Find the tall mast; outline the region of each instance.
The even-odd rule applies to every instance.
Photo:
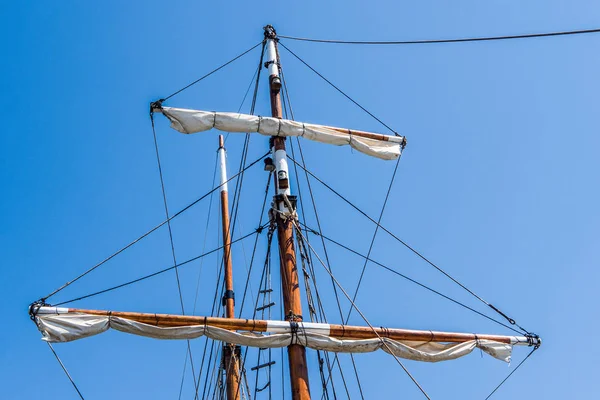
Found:
[[[224,146],[224,142],[223,135],[219,135],[219,150],[218,148],[220,167],[220,187],[223,242],[223,258],[225,277],[225,292],[223,298],[223,304],[226,318],[231,319],[235,318],[234,309],[234,300],[233,281],[231,251],[231,241],[227,178],[226,161],[226,152]],[[223,363],[226,373],[226,378],[227,400],[239,400],[240,396],[240,378],[239,373],[240,347],[233,344],[225,344],[223,348]]]
[[[271,145],[275,167],[275,173],[274,177],[276,194],[273,202],[276,209],[274,216],[277,227],[284,312],[286,320],[292,322],[302,322],[302,310],[299,281],[297,272],[293,233],[293,220],[295,213],[296,196],[291,196],[285,141],[285,137],[272,137]],[[276,30],[270,25],[264,26],[267,52],[266,66],[269,72],[270,97],[272,116],[281,120],[282,116],[281,95],[280,97],[281,81],[279,75],[279,59],[277,51],[277,43]],[[288,354],[292,396],[292,400],[310,400],[310,395],[305,347],[297,344],[288,345]]]

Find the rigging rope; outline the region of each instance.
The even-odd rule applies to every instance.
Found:
[[[365,273],[368,262],[368,258],[370,257],[375,241],[381,222],[383,216],[396,175],[401,158],[402,152],[397,160],[387,191],[384,202],[381,209],[371,241],[365,260],[359,279],[356,289],[353,296],[353,301],[356,301],[357,296]],[[353,309],[351,307],[347,315],[345,320],[345,324],[347,324],[350,318]]]
[[[159,275],[202,258],[218,251],[224,248],[226,246],[221,246],[202,254],[177,264],[177,265],[168,267],[153,273],[106,289],[82,296],[69,300],[53,304],[53,306],[58,306],[92,297],[105,293],[142,281]],[[250,233],[247,234],[231,242],[233,244],[261,232],[264,227],[263,226]]]
[[[255,84],[255,77],[258,81],[261,65],[255,70],[238,108],[238,113],[240,112],[244,104],[252,86]],[[202,251],[205,252],[206,241],[207,237],[212,206],[212,193],[209,208],[205,232],[205,237]],[[200,272],[204,258],[202,259],[198,276],[194,306],[194,312],[195,312],[197,301],[200,282]],[[212,186],[214,187],[216,179],[216,175],[218,162],[218,152],[217,150],[215,161]],[[204,360],[206,355],[206,344],[205,344],[201,369],[198,374],[198,379],[197,384],[199,384],[199,380],[202,373],[202,369],[204,364]],[[226,143],[229,136],[228,132],[223,141]],[[255,241],[255,250],[258,240],[258,234]],[[261,53],[261,59],[264,52],[264,44]],[[196,389],[195,393],[195,398],[197,398],[198,390]],[[255,96],[253,99],[253,105],[255,102]],[[196,381],[195,376],[193,381]],[[259,226],[261,223],[259,220]]]
[[[282,43],[278,43],[297,59],[307,67],[335,89],[353,103],[393,133],[398,137],[398,133],[394,130],[387,124],[373,114],[334,84],[306,62],[295,53]]]
[[[262,44],[265,41],[261,41],[247,50],[225,63],[218,67],[201,77],[182,88],[168,96],[163,99],[159,100],[161,102],[165,101],[194,85],[213,74],[228,65],[242,57]]]
[[[476,310],[428,286],[405,275],[384,264],[377,261],[362,254],[348,246],[345,245],[318,232],[313,229],[306,227],[310,233],[320,236],[326,240],[370,262],[411,282],[458,305],[506,328],[511,330],[516,333],[521,334],[522,332],[506,324]]]
[[[176,255],[173,238],[171,223],[169,219],[170,215],[169,214],[168,205],[160,156],[158,141],[155,126],[153,112],[150,112],[150,116],[155,150],[161,187],[163,201],[168,230],[172,257],[174,266],[177,265]],[[180,400],[186,371],[188,356],[189,358],[193,376],[195,376],[195,372],[190,341],[189,338],[186,342],[187,346],[180,387],[179,398]],[[185,315],[185,310],[178,268],[174,268],[180,304],[182,314]],[[195,378],[192,380],[195,384]]]
[[[70,281],[69,281],[57,289],[39,300],[39,302],[43,303],[51,297],[58,293],[85,276],[135,244],[155,231],[183,213],[195,205],[209,196],[214,192],[220,189],[221,185],[215,187],[188,205],[171,216],[171,217],[157,225],[145,233],[122,248],[76,277]],[[225,183],[227,183],[235,178],[245,171],[255,165],[270,153],[269,151],[247,166],[241,171],[229,178]]]
[[[408,370],[406,367],[390,348],[389,346],[377,332],[362,312],[357,306],[339,282],[334,276],[331,271],[326,266],[314,249],[308,242],[309,247],[322,266],[326,271],[334,280],[334,281],[351,304],[356,310],[365,322],[381,342],[382,344],[394,358],[404,371],[427,399],[430,400],[430,398],[422,387]],[[298,231],[301,236],[302,234],[301,230],[295,221],[293,221],[297,228],[297,233]]]
[[[440,272],[473,296],[480,301],[492,309],[507,320],[510,324],[515,326],[528,335],[532,334],[517,324],[515,320],[509,317],[494,306],[486,301],[446,272],[440,267],[431,261],[422,254],[408,244],[383,226],[379,225],[380,229],[389,234],[393,238],[404,246],[420,258]],[[377,222],[367,214],[330,186],[292,158],[288,157],[293,163],[297,164],[300,168],[304,169],[307,173],[341,199],[373,223],[377,224]]]
[[[484,37],[458,38],[450,39],[417,40],[403,41],[349,41],[339,40],[317,39],[278,35],[279,37],[291,40],[311,42],[321,43],[340,44],[375,45],[400,45],[423,44],[455,43],[464,42],[491,41],[536,38],[586,34],[596,33],[600,33],[600,28],[596,29],[578,30],[527,34]]]
[[[55,351],[51,343],[50,342],[46,342],[58,362],[73,386],[82,400],[84,400],[84,398],[82,394],[72,378],[65,366]]]
[[[335,354],[333,364],[331,363],[328,352],[324,352],[326,360],[329,375],[325,382],[325,390],[330,379],[334,400],[337,396],[333,378],[333,369],[337,361],[338,368],[342,382],[348,398],[350,398],[349,390],[346,381],[345,376],[338,358],[338,353]],[[288,106],[291,118],[293,121],[295,118],[283,69],[279,67],[280,74],[282,79],[284,96],[282,96],[285,115],[287,119]],[[308,251],[308,260],[312,273],[317,301],[322,320],[327,322],[324,309],[320,297],[313,266],[311,253]],[[306,223],[306,216],[299,178],[298,168],[294,163],[294,169],[297,182],[298,197],[303,221]],[[305,177],[310,196],[313,209],[319,230],[321,230],[320,219],[317,211],[316,202],[312,191],[312,187],[307,173],[305,171]],[[358,386],[360,395],[363,400],[364,398],[361,382],[356,367],[354,358],[351,354],[351,360],[355,374],[356,382]],[[336,285],[332,279],[332,286],[341,320],[343,320],[343,313]],[[324,252],[325,258],[328,268],[332,269],[324,240],[320,239]],[[297,136],[296,141],[303,165],[305,165],[305,160],[300,140]],[[295,159],[295,153],[293,141],[290,141],[291,154]],[[322,398],[329,393],[325,391]],[[322,362],[320,362],[320,369],[322,369]]]
[[[508,374],[507,377],[502,380],[500,384],[498,384],[494,390],[484,399],[487,400],[505,383],[527,360],[539,347],[539,346],[533,348],[531,352],[518,364],[517,367]]]

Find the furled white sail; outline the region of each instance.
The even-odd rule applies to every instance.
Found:
[[[290,120],[224,112],[214,112],[166,107],[154,108],[154,111],[163,113],[171,122],[171,127],[182,133],[189,134],[205,131],[214,128],[221,131],[230,132],[256,132],[269,136],[282,136],[286,137],[295,136],[318,142],[336,145],[349,145],[356,150],[362,153],[379,158],[389,160],[398,159],[406,139],[401,136],[391,136],[352,130],[298,122]]]
[[[380,349],[401,358],[419,361],[432,362],[451,360],[467,355],[477,348],[497,359],[510,362],[513,345],[489,340],[473,340],[460,343],[448,343],[405,341],[398,341],[386,338],[360,339],[339,339],[328,336],[327,324],[299,323],[299,329],[295,332],[291,332],[289,323],[273,321],[270,332],[282,332],[268,335],[235,332],[208,325],[195,325],[176,327],[157,327],[128,319],[112,316],[104,316],[76,313],[67,314],[40,314],[35,317],[37,325],[43,336],[43,340],[50,342],[67,342],[99,334],[110,329],[132,334],[159,339],[193,339],[205,336],[211,339],[238,345],[265,348],[276,348],[285,347],[291,344],[298,344],[312,349],[335,352],[358,353],[373,352]]]

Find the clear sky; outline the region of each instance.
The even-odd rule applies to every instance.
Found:
[[[27,306],[165,219],[148,112],[149,102],[169,94],[262,40],[262,26],[270,22],[284,35],[353,40],[400,40],[502,35],[600,27],[600,7],[596,1],[530,1],[312,2],[283,4],[132,1],[19,3],[4,1],[0,12],[3,61],[0,66],[2,128],[0,137],[1,289],[5,312],[0,347],[0,397],[7,399],[76,398],[75,392],[27,315]],[[527,40],[412,46],[369,47],[283,42],[380,118],[409,139],[382,223],[490,302],[545,339],[543,345],[494,397],[500,399],[595,398],[598,391],[598,350],[589,343],[597,330],[600,232],[598,81],[600,34]],[[114,332],[55,347],[87,399],[178,398],[186,343],[156,341]],[[374,325],[380,326],[495,333],[511,332],[370,264],[356,302]],[[217,136],[214,132],[189,136],[177,134],[160,118],[157,129],[170,209],[178,210],[212,188]],[[309,168],[371,215],[378,215],[394,165],[343,148],[303,143]],[[280,54],[297,120],[385,132],[385,129],[282,50]],[[482,399],[529,351],[518,347],[511,367],[476,352],[461,360],[433,365],[405,363],[432,398]],[[172,263],[167,232],[163,229],[50,300],[63,301],[168,267]],[[256,50],[224,70],[170,100],[167,105],[212,110],[237,111],[259,60]],[[74,303],[73,307],[172,313],[180,312],[174,274],[166,274],[137,285]],[[485,313],[487,309],[383,233],[378,235],[372,257]],[[356,356],[365,398],[421,398],[418,391],[389,355],[376,353]],[[375,227],[314,182],[314,188],[325,233],[365,254]],[[208,222],[209,200],[202,203],[172,224],[177,256],[181,261],[218,246],[216,198]],[[213,257],[181,269],[183,295],[187,312],[210,314],[218,259]],[[245,181],[236,237],[256,228],[267,176],[260,167],[250,171]],[[347,290],[353,291],[363,264],[359,258],[328,246],[334,271]],[[252,239],[234,249],[236,292],[241,296],[253,243]],[[330,322],[340,322],[329,282],[321,269],[318,273]],[[230,171],[238,167],[244,135],[231,135],[227,141]],[[253,137],[248,158],[252,161],[268,150],[266,138]],[[341,356],[352,398],[359,398],[348,355]],[[269,114],[265,80],[259,90],[256,114]],[[316,397],[319,392],[317,367],[313,362],[310,381]],[[257,265],[262,266],[266,247],[263,233],[258,245]],[[188,369],[182,398],[194,398]],[[193,343],[194,362],[199,362],[204,341]],[[338,378],[335,385],[340,398],[346,397]],[[350,322],[364,324],[355,314]],[[249,111],[249,98],[241,109]]]

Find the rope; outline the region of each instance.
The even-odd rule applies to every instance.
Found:
[[[282,43],[278,43],[297,59],[307,67],[335,89],[344,96],[377,121],[396,135],[398,135],[398,133],[376,116],[365,108],[325,77],[306,62],[286,46]]]
[[[451,39],[415,40],[409,41],[348,41],[338,40],[316,39],[296,37],[281,35],[277,35],[282,38],[299,41],[303,41],[320,43],[341,44],[375,45],[399,45],[422,44],[451,43],[466,42],[491,41],[536,38],[584,34],[599,33],[600,29],[589,29],[587,30],[559,31],[558,32],[540,33],[485,37],[457,38]]]
[[[202,254],[177,264],[158,271],[153,273],[124,283],[119,285],[115,286],[96,292],[69,300],[54,304],[53,306],[58,306],[92,297],[118,289],[142,281],[159,275],[172,270],[176,268],[190,263],[223,249],[226,246],[221,246]],[[232,241],[231,244],[241,241],[255,234],[259,233],[264,227],[260,227],[254,231]]]
[[[220,189],[221,186],[219,185],[203,195],[199,198],[171,216],[171,217],[157,225],[139,237],[89,269],[75,278],[68,282],[46,296],[40,299],[40,301],[44,302],[56,294],[93,271],[105,263],[121,253],[152,233],[189,209],[216,191]],[[241,171],[229,178],[225,183],[227,183],[235,178],[245,171],[255,165],[271,152],[268,152],[263,155],[247,166]]]
[[[175,92],[159,101],[165,101],[194,85],[213,74],[228,65],[250,52],[263,43],[265,41],[261,41],[247,50],[225,63],[218,67],[201,77]]]
[[[460,306],[481,316],[506,328],[511,330],[516,333],[521,334],[522,332],[516,329],[511,326],[501,322],[466,305],[428,286],[405,275],[384,264],[377,261],[362,254],[348,246],[344,245],[337,241],[317,232],[314,229],[306,228],[312,233],[319,236],[328,241],[370,262],[411,282]]]
[[[337,363],[341,379],[348,398],[350,398],[349,390],[346,381],[344,373],[338,360],[338,353],[334,355],[333,366],[330,360],[328,352],[324,352],[327,364],[328,376],[325,382],[325,389],[330,380],[334,399],[336,399],[337,395],[333,378],[333,369]],[[284,92],[285,96],[282,96],[285,115],[287,119],[287,111],[288,105],[290,114],[292,120],[295,120],[284,72],[280,66],[280,74],[282,78]],[[311,253],[308,251],[308,260],[312,275],[318,305],[322,320],[327,322],[324,308],[321,301],[319,293],[313,266]],[[305,176],[315,217],[320,231],[321,230],[320,219],[317,211],[316,204],[308,174],[305,171]],[[303,221],[306,223],[306,215],[301,194],[301,188],[299,180],[297,181],[298,197]],[[355,372],[355,376],[361,398],[364,400],[363,390],[353,357],[351,357],[352,364]],[[332,286],[340,316],[343,320],[343,313],[339,297],[336,286],[332,279]],[[322,238],[321,243],[323,247],[325,258],[328,268],[332,268],[326,246]],[[303,164],[305,165],[305,160],[300,140],[297,136],[296,141]],[[290,141],[290,145],[292,155],[295,159],[294,143]],[[294,166],[295,176],[300,177],[296,163]],[[328,397],[328,392],[325,390],[321,398]],[[322,363],[320,363],[320,370],[322,370]]]
[[[487,400],[505,383],[524,363],[538,348],[539,347],[534,347],[530,353],[517,365],[514,370],[510,372],[506,378],[502,380],[500,384],[498,384],[494,390],[484,399]]]
[[[402,153],[401,153],[397,160],[387,191],[384,202],[381,209],[377,222],[375,230],[373,234],[369,248],[359,279],[356,289],[353,296],[353,301],[355,301],[359,291],[366,269],[368,262],[368,258],[370,257],[381,222],[383,216],[396,175],[401,157]],[[351,307],[347,315],[345,322],[346,325],[350,318],[353,309]]]
[[[156,156],[160,180],[163,201],[169,236],[172,257],[174,266],[176,266],[177,262],[174,244],[171,224],[169,218],[169,214],[168,205],[160,156],[157,136],[154,121],[153,112],[150,112],[150,116]],[[187,347],[182,374],[179,398],[180,400],[186,371],[188,356],[189,358],[193,376],[195,377],[195,372],[190,341],[186,339]],[[178,269],[177,267],[174,268],[180,304],[182,314],[185,315],[185,311],[180,279]],[[195,384],[195,378],[193,380]]]
[[[492,309],[507,320],[510,324],[515,326],[526,334],[530,334],[530,332],[526,330],[516,323],[516,321],[500,311],[494,306],[486,301],[446,272],[440,267],[431,261],[422,254],[408,244],[383,226],[379,225],[380,229],[381,229],[424,261],[433,267],[477,299]],[[305,168],[292,158],[288,157],[291,161],[299,166],[303,169],[316,180],[357,211],[373,223],[378,224],[375,220],[326,183]]]
[[[55,351],[51,343],[47,342],[46,342],[52,352],[71,383],[77,392],[79,396],[82,400],[84,400],[84,398],[82,394],[72,378],[65,366]]]
[[[427,399],[430,400],[430,398],[425,391],[409,371],[406,367],[394,353],[386,342],[377,332],[365,316],[361,311],[356,305],[342,286],[333,275],[332,273],[325,265],[312,246],[308,243],[309,247],[315,256],[319,261],[323,267],[334,280],[336,284],[342,292],[350,302],[353,308],[355,308],[358,313],[388,351],[394,358],[404,371]],[[302,235],[301,231],[302,230],[298,229],[299,234]]]

